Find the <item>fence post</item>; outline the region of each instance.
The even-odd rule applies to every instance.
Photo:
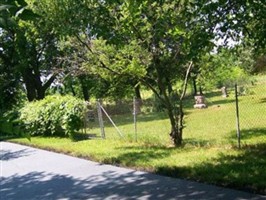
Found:
[[[105,133],[103,120],[102,113],[101,104],[99,99],[97,102],[97,107],[98,115],[99,123],[101,131],[101,136],[104,140],[105,138]]]
[[[83,129],[85,134],[86,134],[87,125],[88,119],[88,107],[89,103],[90,102],[86,101],[84,102],[85,106],[84,117],[83,123],[84,123],[83,127],[84,125]]]
[[[238,144],[238,148],[240,148],[241,136],[240,128],[239,115],[239,108],[238,95],[238,91],[237,84],[235,84],[235,92],[236,108],[236,118],[237,134]]]

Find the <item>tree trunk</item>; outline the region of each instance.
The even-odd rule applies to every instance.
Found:
[[[171,126],[171,131],[169,135],[170,135],[171,139],[172,140],[174,145],[176,146],[180,146],[182,143],[182,128],[179,127],[179,121],[180,123],[179,117],[180,119],[179,114],[179,112],[175,113],[173,109],[169,107],[168,109],[167,107],[168,112],[168,116],[170,120]]]
[[[26,82],[25,82],[27,97],[28,101],[30,102],[35,100],[37,96],[36,93],[36,91],[33,85],[28,81]]]
[[[168,114],[171,121],[172,130],[170,134],[171,137],[175,145],[176,146],[180,146],[182,143],[183,137],[182,139],[183,131],[183,120],[184,116],[183,107],[183,100],[185,96],[187,88],[188,83],[188,79],[192,68],[193,67],[193,63],[191,62],[188,67],[185,78],[183,86],[182,94],[181,94],[180,98],[178,111],[171,113]]]
[[[168,77],[166,79],[167,84],[166,82],[168,88],[168,92],[170,95],[173,91],[172,85]]]
[[[34,79],[31,69],[25,69],[22,75],[23,76],[23,80],[25,84],[27,96],[28,101],[30,102],[36,99],[37,97],[36,88]]]
[[[193,84],[194,94],[194,96],[197,95],[197,91],[196,78],[193,78],[192,80]]]
[[[157,75],[158,79],[157,79],[160,92],[160,94],[164,97],[162,98],[164,99],[158,98],[162,100],[166,107],[168,115],[171,125],[171,129],[170,136],[175,146],[180,146],[182,143],[182,132],[180,133],[179,125],[178,122],[179,122],[178,117],[178,113],[176,108],[174,108],[173,104],[170,99],[170,94],[166,93],[169,88],[169,81],[167,81],[163,82],[162,72],[161,74],[160,69],[161,68],[157,68]],[[165,81],[167,79],[166,77]]]
[[[83,96],[85,101],[89,101],[90,97],[89,95],[88,88],[85,84],[82,84],[82,88]]]
[[[24,83],[25,83],[28,101],[39,100],[45,98],[45,93],[46,91],[50,86],[54,80],[56,76],[56,74],[52,75],[49,79],[48,81],[43,84],[40,77],[40,73],[33,73],[32,69],[30,68],[28,68],[24,70],[23,75],[22,73]]]
[[[203,95],[202,87],[200,85],[199,90],[199,94],[202,95]]]
[[[37,91],[37,98],[35,99],[40,100],[45,98],[45,90],[42,86],[38,88]]]
[[[80,77],[79,75],[79,78],[82,90],[83,96],[85,101],[89,101],[90,98],[88,88],[86,81],[86,77],[85,75],[81,75]]]
[[[135,93],[136,99],[141,99],[139,100],[143,99],[141,97],[140,89],[140,85],[139,84],[133,89],[135,89]]]

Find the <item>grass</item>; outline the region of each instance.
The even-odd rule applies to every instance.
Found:
[[[87,130],[87,133],[98,136],[88,139],[85,137],[80,137],[74,142],[66,138],[36,137],[32,137],[30,141],[26,139],[12,139],[11,141],[81,157],[105,163],[158,173],[158,174],[204,182],[237,189],[266,194],[266,113],[265,115],[266,107],[266,76],[263,77],[253,86],[249,87],[250,93],[239,97],[240,111],[241,142],[242,148],[238,150],[236,135],[234,94],[231,92],[228,98],[223,99],[218,91],[206,94],[208,105],[207,109],[198,110],[191,108],[194,100],[188,99],[186,110],[184,137],[184,143],[182,147],[176,148],[172,146],[168,133],[170,129],[167,117],[164,113],[159,113],[142,114],[138,116],[137,131],[137,137],[138,141],[135,141],[134,129],[132,115],[116,116],[112,117],[123,134],[125,138],[120,138],[114,127],[105,120],[105,125],[106,139],[102,140],[99,136],[99,130],[95,124],[91,123],[92,128]]]

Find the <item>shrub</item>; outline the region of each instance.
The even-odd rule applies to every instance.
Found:
[[[57,136],[68,136],[71,138],[73,138],[76,131],[80,129],[82,125],[83,114],[85,110],[85,105],[82,100],[76,98],[71,96],[51,95],[42,100],[28,103],[20,110],[20,119],[23,123],[27,131],[32,135],[39,135],[48,136],[52,135]]]
[[[0,132],[1,138],[8,137],[24,136],[28,137],[28,135],[25,135],[21,126],[19,119],[19,114],[17,111],[11,110],[9,111],[7,111],[1,115],[0,116]]]

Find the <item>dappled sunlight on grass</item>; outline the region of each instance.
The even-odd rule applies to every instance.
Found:
[[[22,143],[93,160],[101,162],[144,170],[175,177],[180,177],[235,188],[254,191],[266,194],[266,117],[265,113],[266,109],[265,99],[266,87],[258,83],[250,88],[251,94],[239,97],[240,113],[241,141],[241,149],[237,149],[236,123],[234,97],[232,91],[228,98],[224,99],[217,91],[206,95],[208,103],[208,109],[193,109],[192,106],[193,99],[185,99],[190,104],[186,107],[185,126],[183,136],[184,141],[182,146],[177,148],[172,146],[169,135],[170,129],[170,123],[165,113],[159,113],[139,114],[137,120],[137,133],[134,132],[133,115],[112,116],[118,127],[123,134],[122,139],[116,130],[106,119],[105,124],[105,130],[106,140],[100,138],[100,130],[96,122],[86,130],[86,134],[82,133],[78,134],[74,141],[67,138],[39,137],[32,137],[31,141],[24,139],[14,139],[13,141]]]

